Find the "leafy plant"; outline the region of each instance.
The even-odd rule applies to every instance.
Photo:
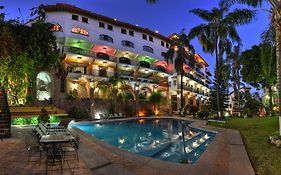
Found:
[[[50,122],[49,117],[47,110],[43,107],[41,110],[41,112],[39,116],[38,117],[38,122],[41,123],[39,122],[48,123]]]

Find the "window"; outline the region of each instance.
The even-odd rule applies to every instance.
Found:
[[[125,46],[129,47],[134,48],[134,43],[131,42],[126,40],[123,40],[122,43],[123,46]]]
[[[152,49],[150,46],[143,46],[143,51],[150,52],[150,53],[154,53],[153,47]]]
[[[129,30],[129,34],[130,36],[134,36],[134,31]]]
[[[97,58],[100,58],[105,60],[109,60],[109,55],[105,53],[99,52],[97,54]]]
[[[146,40],[147,40],[147,35],[143,34],[143,39]]]
[[[165,47],[163,46],[165,46],[165,42],[163,41],[161,41],[161,46]]]
[[[61,26],[58,24],[54,24],[51,29],[51,31],[52,31],[56,32],[61,31]]]
[[[88,18],[84,17],[82,17],[82,22],[87,23],[88,23]]]
[[[166,69],[162,66],[157,66],[156,68],[157,70],[162,72],[166,72]]]
[[[166,52],[161,52],[161,56],[165,58],[166,58]]]
[[[72,20],[74,20],[78,21],[78,15],[72,15]]]
[[[131,63],[130,59],[125,57],[120,57],[119,59],[119,63],[128,64],[130,65]]]
[[[167,44],[166,42],[166,48],[169,48],[170,47],[168,42]]]
[[[149,36],[149,41],[152,42],[153,42],[153,37],[151,36]]]
[[[108,30],[112,31],[113,30],[113,26],[111,25],[106,26],[108,27]]]
[[[99,22],[99,27],[101,28],[105,28],[105,24],[103,22]]]
[[[149,68],[150,68],[150,63],[149,63],[145,61],[140,61],[139,65],[142,67]]]
[[[102,40],[107,41],[113,43],[113,38],[107,35],[99,35],[99,39]]]
[[[126,34],[127,32],[125,31],[127,30],[122,28],[121,31],[122,34]]]
[[[73,27],[71,31],[73,33],[79,34],[87,36],[89,35],[88,31],[82,28],[77,27]]]

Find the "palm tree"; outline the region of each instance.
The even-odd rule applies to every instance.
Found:
[[[279,0],[221,0],[220,3],[222,6],[226,6],[227,7],[232,5],[235,3],[243,4],[247,4],[254,7],[261,6],[262,2],[269,2],[270,6],[271,4],[271,9],[266,11],[271,12],[271,22],[274,27],[276,33],[275,34],[276,51],[277,67],[277,73],[278,91],[279,111],[279,133],[281,136],[281,111],[280,113],[281,105],[281,58],[281,1]]]
[[[201,24],[195,27],[190,30],[189,37],[192,38],[197,37],[203,47],[203,51],[207,52],[212,54],[215,53],[216,63],[216,70],[219,71],[216,75],[216,79],[219,80],[220,70],[219,65],[223,65],[219,62],[223,62],[223,53],[229,51],[229,47],[225,49],[226,45],[230,46],[230,41],[240,44],[240,38],[236,30],[236,26],[237,26],[249,23],[253,18],[255,14],[253,11],[245,9],[236,9],[229,13],[229,8],[223,7],[218,8],[214,8],[210,11],[196,8],[190,11],[201,18],[208,22],[205,24]],[[221,115],[221,109],[219,99],[219,85],[218,82],[216,86],[217,98],[217,114],[219,118]]]
[[[184,30],[182,30],[179,35],[174,35],[172,38],[172,42],[170,47],[171,48],[167,51],[165,60],[166,58],[167,63],[171,62],[174,63],[177,74],[180,75],[181,84],[180,89],[181,89],[180,94],[181,103],[180,110],[180,114],[182,113],[183,107],[183,75],[184,73],[183,68],[184,64],[188,64],[188,62],[190,62],[194,64],[194,55],[195,51],[193,47],[189,42],[189,38],[188,37],[184,32]]]
[[[234,94],[235,100],[237,100],[238,114],[239,117],[241,115],[240,110],[241,103],[240,98],[240,91],[241,81],[240,83],[241,78],[240,71],[241,67],[240,58],[240,46],[238,45],[236,46],[234,46],[232,51],[231,53],[227,55],[227,60],[230,62],[231,66],[231,76],[232,86]]]

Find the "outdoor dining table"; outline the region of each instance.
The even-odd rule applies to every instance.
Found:
[[[61,144],[66,143],[73,142],[75,138],[71,135],[64,135],[61,134],[57,135],[43,135],[39,141],[41,144],[45,144],[46,146],[50,146],[49,148],[53,149],[52,150],[53,158],[53,162],[55,162],[56,149],[57,146],[61,146]]]

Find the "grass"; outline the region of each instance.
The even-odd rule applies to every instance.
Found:
[[[274,133],[278,132],[279,125],[278,121],[278,117],[268,117],[266,118],[236,118],[230,119],[229,123],[225,124],[219,123],[212,123],[209,125],[220,127],[235,129],[240,131],[242,137],[252,164],[254,168],[257,175],[281,175],[281,149],[274,146],[269,143],[269,136],[274,134]]]

